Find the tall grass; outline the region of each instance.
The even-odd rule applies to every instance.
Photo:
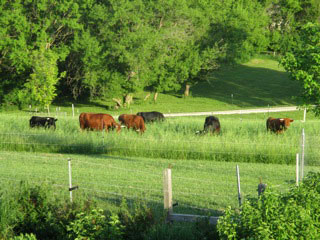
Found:
[[[1,116],[0,131],[1,138],[0,149],[8,151],[20,151],[91,154],[101,153],[110,155],[133,156],[174,159],[199,159],[216,161],[237,162],[295,164],[295,154],[301,151],[301,132],[304,127],[307,141],[305,150],[306,156],[310,159],[309,164],[315,165],[319,164],[320,156],[320,148],[319,150],[320,136],[319,121],[311,121],[304,123],[296,120],[284,134],[275,135],[266,131],[265,120],[265,114],[254,115],[250,118],[244,118],[237,116],[219,116],[222,128],[221,134],[217,136],[206,135],[201,136],[194,133],[203,128],[204,117],[167,118],[163,123],[148,124],[145,134],[141,135],[123,128],[119,135],[115,132],[106,133],[90,131],[81,132],[77,118],[67,117],[60,117],[57,123],[57,130],[30,129],[28,125],[29,116],[3,115]]]

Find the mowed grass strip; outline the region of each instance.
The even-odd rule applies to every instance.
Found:
[[[71,158],[72,174],[72,185],[80,187],[73,192],[73,200],[93,199],[101,205],[116,206],[125,198],[127,202],[141,200],[160,212],[163,210],[163,172],[170,164],[172,168],[173,202],[179,205],[174,208],[174,212],[200,214],[220,214],[227,206],[238,207],[237,190],[236,165],[239,164],[241,180],[241,191],[243,199],[257,196],[257,187],[260,177],[265,184],[280,191],[285,191],[294,186],[295,178],[295,166],[290,165],[226,162],[219,162],[200,160],[163,159],[129,157],[97,155],[54,154],[41,153],[19,152],[0,151],[0,180],[3,187],[13,182],[17,183],[22,180],[27,181],[36,185],[48,184],[57,189],[57,194],[67,201],[69,194],[68,159]],[[306,170],[319,171],[319,167],[306,166]]]
[[[26,151],[56,153],[95,154],[104,154],[130,157],[134,156],[139,157],[193,160],[208,160],[215,161],[290,164],[295,164],[296,153],[301,152],[302,140],[302,129],[304,129],[306,138],[305,147],[305,154],[308,165],[319,165],[320,149],[319,150],[320,136],[319,121],[311,116],[307,118],[307,122],[301,122],[303,111],[298,112],[272,113],[273,117],[291,117],[295,120],[284,134],[273,134],[266,131],[266,118],[271,114],[229,115],[223,115],[219,116],[222,128],[221,135],[217,136],[206,135],[202,136],[196,134],[197,130],[202,130],[205,117],[190,117],[168,118],[162,123],[147,124],[147,131],[142,135],[130,130],[123,128],[121,133],[111,132],[107,133],[103,132],[80,131],[78,117],[60,117],[57,123],[57,130],[30,129],[28,123],[30,116],[23,115],[18,118],[14,115],[2,115],[0,126],[0,149],[8,151]]]

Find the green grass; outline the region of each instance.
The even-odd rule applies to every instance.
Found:
[[[0,133],[1,137],[0,149],[8,151],[25,151],[61,153],[100,154],[157,158],[189,160],[203,160],[231,162],[271,163],[295,164],[295,154],[301,151],[301,134],[304,127],[306,135],[306,153],[309,159],[308,165],[319,165],[320,150],[318,146],[320,142],[320,137],[319,121],[309,118],[305,124],[298,120],[302,118],[302,112],[289,112],[287,113],[278,113],[271,116],[284,117],[290,117],[296,120],[284,134],[271,134],[266,131],[265,121],[268,116],[264,114],[226,116],[220,115],[221,129],[221,135],[217,136],[207,135],[203,136],[195,135],[196,131],[203,129],[204,117],[190,117],[168,118],[163,123],[147,124],[147,130],[142,136],[133,131],[129,131],[125,128],[118,134],[114,132],[107,133],[101,132],[80,132],[78,118],[66,117],[60,117],[57,123],[57,130],[30,129],[28,125],[29,115],[21,115],[18,120],[15,115],[1,115]]]
[[[280,191],[286,191],[295,180],[295,154],[301,151],[301,132],[304,127],[306,134],[306,171],[319,171],[320,161],[320,138],[319,119],[308,113],[306,123],[301,122],[303,115],[302,111],[264,114],[219,115],[222,128],[221,136],[199,136],[194,133],[198,130],[202,130],[205,116],[192,117],[169,118],[163,123],[147,125],[146,133],[141,136],[132,131],[122,130],[120,134],[113,132],[107,134],[102,132],[81,132],[79,128],[78,115],[82,112],[101,112],[116,115],[141,111],[157,110],[165,113],[203,111],[211,111],[286,105],[297,105],[298,86],[296,82],[291,81],[276,61],[266,58],[257,58],[247,63],[215,72],[210,79],[191,88],[192,97],[183,98],[181,93],[160,94],[157,103],[153,103],[151,99],[142,101],[146,93],[140,93],[136,95],[135,103],[129,108],[118,110],[107,109],[108,102],[98,101],[81,103],[75,102],[75,117],[71,116],[71,102],[58,102],[50,107],[50,116],[58,116],[57,130],[30,129],[28,123],[31,116],[40,114],[34,112],[35,107],[27,108],[22,111],[7,111],[0,114],[0,180],[3,186],[22,180],[27,180],[35,183],[48,182],[57,188],[57,193],[63,198],[69,198],[67,158],[72,158],[73,185],[79,185],[79,189],[74,192],[74,198],[94,198],[103,205],[114,206],[123,197],[134,200],[143,199],[155,209],[163,210],[162,187],[162,171],[171,164],[173,173],[173,201],[180,203],[173,211],[178,212],[207,214],[199,209],[209,209],[211,214],[219,214],[227,206],[238,207],[235,171],[236,164],[240,165],[241,185],[242,194],[247,197],[257,195],[256,189],[260,177],[271,187],[276,188]],[[295,120],[285,134],[278,135],[266,133],[265,122],[268,116],[279,117],[289,117]],[[42,113],[47,110],[38,108]]]
[[[290,80],[287,73],[281,68],[276,60],[265,57],[258,57],[244,64],[221,69],[213,73],[205,82],[199,83],[191,88],[191,97],[185,98],[182,97],[183,89],[177,93],[160,93],[156,103],[153,102],[152,96],[146,101],[143,100],[147,93],[143,92],[134,94],[134,104],[127,108],[116,110],[107,107],[116,105],[111,101],[96,100],[91,102],[67,101],[60,99],[56,99],[55,103],[50,106],[50,112],[70,115],[72,111],[71,105],[74,104],[76,113],[85,112],[97,112],[110,113],[117,116],[121,113],[135,113],[141,111],[151,111],[155,110],[165,113],[211,111],[250,108],[273,106],[295,105],[300,104],[299,98],[295,98],[299,95],[299,86],[297,82]],[[37,110],[43,112],[48,110],[38,107]],[[36,106],[32,106],[31,110],[35,111]],[[24,111],[29,111],[28,106]]]
[[[33,184],[49,183],[57,190],[57,194],[61,194],[61,198],[69,199],[68,184],[68,158],[72,158],[72,184],[80,187],[73,192],[73,199],[86,198],[94,199],[103,206],[113,206],[118,204],[123,197],[129,200],[141,200],[161,212],[163,208],[163,171],[170,164],[172,168],[173,202],[179,204],[173,210],[178,213],[185,213],[220,214],[223,209],[230,205],[234,207],[238,207],[236,172],[236,164],[239,164],[241,180],[241,191],[244,198],[257,196],[257,188],[260,176],[265,184],[280,191],[287,191],[289,187],[293,186],[295,179],[295,166],[291,166],[275,164],[258,164],[218,162],[199,160],[184,161],[177,159],[161,159],[129,157],[98,155],[51,154],[47,153],[9,152],[1,151],[0,158],[0,180],[2,185],[22,180],[26,180]],[[307,167],[307,170],[319,171],[319,167]]]

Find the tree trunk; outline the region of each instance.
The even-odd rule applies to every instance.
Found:
[[[111,99],[115,102],[116,102],[116,104],[114,108],[117,109],[121,108],[122,107],[122,103],[121,100],[122,99],[116,98]]]
[[[133,98],[132,94],[127,94],[124,99],[124,103],[126,107],[129,107],[132,102],[133,102]]]
[[[149,93],[145,96],[144,101],[145,101],[150,97],[151,93]]]
[[[189,96],[190,89],[191,85],[186,83],[185,87],[184,96],[187,97]]]
[[[155,103],[156,101],[158,96],[158,92],[155,92],[153,99]]]

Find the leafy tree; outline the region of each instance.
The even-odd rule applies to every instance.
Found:
[[[43,95],[42,100],[34,95],[27,96],[30,97],[25,101],[26,94],[24,94],[34,88],[33,92],[38,91],[34,89],[41,86],[35,82],[39,81],[43,83],[45,78],[52,82],[57,76],[57,69],[52,66],[65,59],[69,52],[67,45],[71,42],[74,31],[81,29],[78,23],[79,16],[79,5],[73,1],[61,2],[46,0],[33,1],[29,0],[25,1],[15,0],[13,1],[1,1],[0,29],[0,59],[1,63],[0,68],[1,75],[4,80],[0,86],[5,98],[0,100],[20,105],[30,100],[43,104],[48,104],[52,101],[53,97],[44,97],[43,92],[37,95]],[[47,74],[41,64],[41,60],[43,60],[43,64],[49,67]],[[50,87],[50,96],[55,91]],[[48,84],[55,88],[55,84]],[[43,87],[41,91],[45,89],[49,86]],[[53,73],[53,76],[48,76]]]
[[[244,0],[228,0],[226,1],[217,1],[215,4],[216,13],[213,20],[210,37],[212,37],[212,41],[216,42],[220,44],[224,44],[225,52],[222,59],[225,62],[229,63],[246,61],[247,60],[254,55],[266,49],[268,45],[268,41],[266,27],[268,22],[268,18],[262,5],[258,1]]]
[[[300,82],[302,87],[302,93],[303,99],[305,104],[309,105],[318,116],[320,113],[320,24],[309,23],[304,26],[300,32],[301,45],[292,51],[293,52],[288,53],[282,58],[281,62],[284,67],[290,74],[291,78]]]
[[[294,48],[296,48],[300,41],[296,41],[299,39],[299,32],[302,26],[308,22],[312,22],[314,23],[319,22],[320,18],[320,2],[317,0],[293,0],[289,1],[285,0],[279,0],[275,1],[267,1],[266,6],[267,11],[270,18],[269,26],[270,38],[270,43],[269,48],[273,51],[279,52],[280,54],[284,54]]]
[[[48,107],[56,95],[56,85],[59,80],[58,73],[58,69],[57,65],[58,55],[52,51],[47,49],[43,46],[38,50],[33,50],[31,61],[32,65],[33,73],[30,74],[30,77],[24,85],[24,88],[18,92],[19,103],[30,103],[35,105],[46,106]]]

